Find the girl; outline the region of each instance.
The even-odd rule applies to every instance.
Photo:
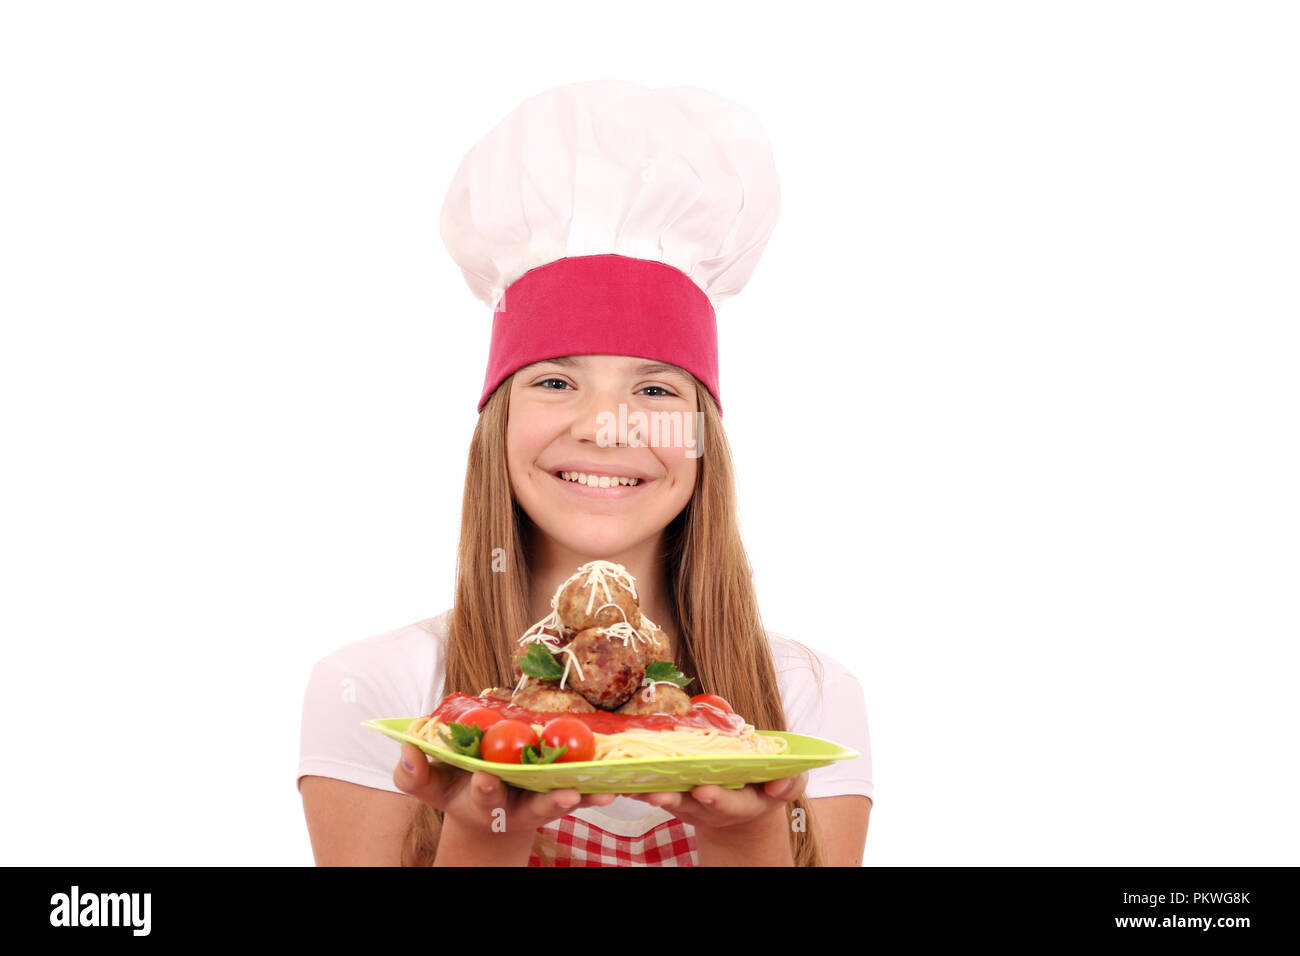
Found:
[[[316,859],[320,864],[501,865],[840,865],[860,863],[871,803],[869,743],[860,686],[840,664],[763,629],[738,526],[730,454],[721,426],[713,301],[742,288],[775,222],[778,192],[769,152],[752,116],[709,93],[689,88],[653,91],[622,82],[564,86],[527,101],[465,157],[443,210],[443,236],[479,297],[495,306],[491,356],[468,462],[454,607],[437,618],[343,648],[318,663],[307,692],[299,782]],[[636,580],[643,612],[663,628],[677,667],[696,680],[692,691],[720,694],[754,726],[820,735],[854,747],[864,756],[793,778],[732,790],[702,785],[689,792],[626,796],[516,791],[494,776],[451,769],[405,743],[394,771],[391,741],[359,725],[366,718],[428,714],[447,693],[508,685],[514,641],[550,610],[550,597],[578,566],[598,558],[623,564]],[[665,424],[660,434],[611,434],[612,421]],[[639,136],[636,147],[607,149],[615,132]]]

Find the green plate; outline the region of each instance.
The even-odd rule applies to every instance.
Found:
[[[440,761],[470,771],[481,770],[494,774],[511,786],[535,792],[571,787],[582,793],[629,793],[687,791],[700,784],[717,784],[730,789],[795,775],[841,760],[858,757],[858,752],[823,739],[786,732],[758,731],[762,735],[783,737],[790,743],[787,752],[779,755],[742,754],[705,757],[691,756],[646,758],[533,765],[514,765],[490,762],[461,755],[433,743],[404,733],[415,717],[367,720],[362,724],[398,741],[409,742]]]

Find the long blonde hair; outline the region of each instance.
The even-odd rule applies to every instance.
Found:
[[[687,507],[665,528],[665,578],[670,584],[667,602],[678,641],[678,668],[697,679],[691,692],[719,694],[757,728],[788,730],[767,637],[761,621],[751,568],[740,537],[732,459],[718,410],[708,390],[695,381],[703,420],[695,490]],[[445,684],[434,693],[477,693],[484,688],[512,684],[510,654],[515,639],[529,627],[530,545],[536,528],[512,496],[507,465],[506,442],[512,376],[494,391],[479,417],[469,452],[463,500],[455,598],[446,649]],[[431,865],[436,855],[442,813],[422,803],[406,833],[402,855],[403,865]],[[791,826],[791,847],[795,865],[820,866],[819,843],[806,799],[796,801],[804,827]],[[556,848],[540,834],[533,848],[543,863],[552,862]]]

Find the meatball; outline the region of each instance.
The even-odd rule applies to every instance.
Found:
[[[511,702],[521,708],[542,713],[585,713],[594,712],[595,708],[579,693],[571,689],[559,687],[558,683],[528,677],[522,687],[514,695]]]
[[[564,625],[575,633],[597,627],[603,627],[625,621],[635,628],[641,628],[641,616],[632,579],[621,566],[607,562],[593,562],[584,566],[564,584],[556,594],[554,607]]]
[[[616,712],[626,714],[665,714],[684,715],[691,711],[690,698],[677,686],[664,683],[654,683],[638,691],[624,704]]]
[[[510,688],[492,687],[482,690],[478,696],[486,698],[508,702],[512,699],[513,692]]]
[[[570,669],[568,683],[592,704],[601,709],[613,710],[629,699],[644,678],[645,668],[640,649],[634,641],[625,642],[620,638],[608,636],[601,627],[580,631],[568,647],[578,666]]]
[[[636,642],[644,665],[657,661],[667,661],[671,659],[666,638],[663,631],[656,627],[643,626],[638,630],[642,639]],[[643,625],[649,622],[643,617]]]

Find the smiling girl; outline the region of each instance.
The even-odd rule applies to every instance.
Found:
[[[856,865],[861,859],[873,793],[866,719],[860,684],[840,663],[764,629],[738,525],[734,475],[721,421],[714,303],[744,287],[776,221],[780,195],[769,149],[752,115],[698,88],[651,89],[603,80],[558,88],[526,101],[465,157],[443,209],[443,236],[475,293],[495,308],[491,354],[467,469],[454,606],[442,615],[338,650],[316,664],[304,709],[299,784],[316,860],[322,864],[499,865]],[[392,742],[359,724],[367,718],[427,714],[447,694],[509,684],[515,639],[550,612],[550,598],[578,566],[597,559],[623,564],[636,580],[643,612],[663,628],[673,662],[696,681],[691,690],[721,695],[755,727],[823,736],[857,749],[862,757],[762,785],[628,796],[518,791],[487,772],[470,774],[433,760],[406,743],[394,771]],[[671,426],[657,432],[610,435],[610,421],[651,421]]]

